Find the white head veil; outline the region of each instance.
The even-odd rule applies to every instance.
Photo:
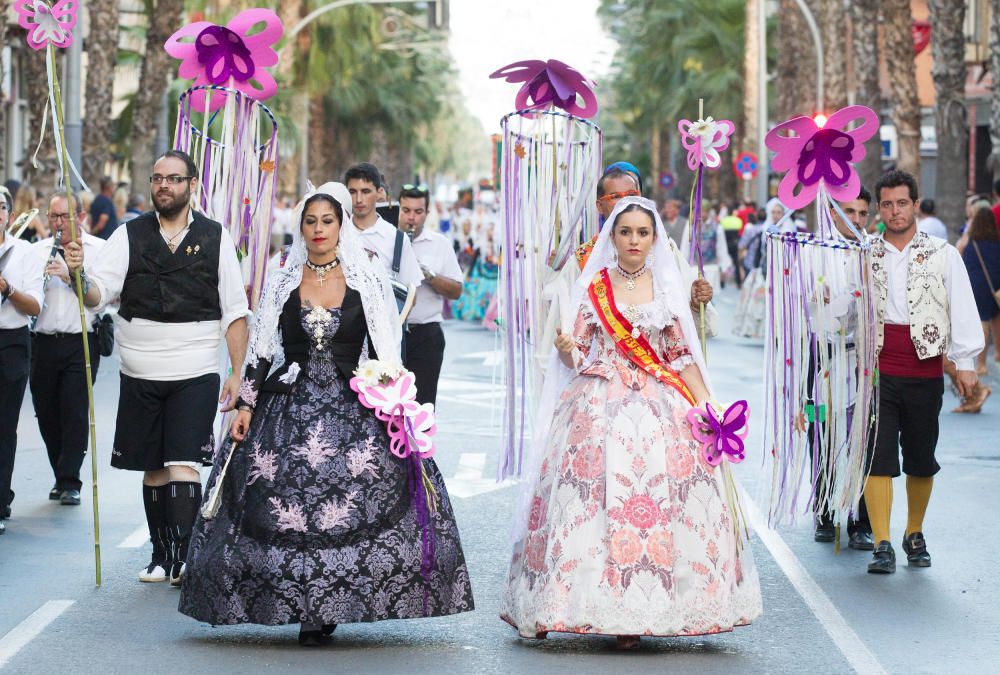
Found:
[[[695,326],[690,306],[691,289],[684,284],[675,253],[670,249],[668,237],[654,201],[641,197],[629,196],[619,201],[603,226],[587,263],[572,290],[570,308],[574,308],[574,316],[584,302],[589,302],[588,289],[595,276],[603,269],[616,267],[616,250],[612,235],[617,217],[630,206],[636,205],[648,211],[655,223],[656,238],[647,263],[653,277],[655,298],[664,298],[681,331],[708,390],[712,391],[698,333]],[[522,464],[525,479],[512,529],[512,541],[519,541],[525,536],[532,501],[549,441],[554,411],[566,387],[575,376],[575,372],[566,368],[553,347],[538,405],[527,461]]]
[[[295,207],[292,217],[293,240],[284,266],[269,276],[254,321],[248,347],[248,362],[255,366],[260,358],[272,361],[272,367],[278,367],[283,360],[279,322],[280,315],[291,292],[301,285],[303,268],[307,259],[307,248],[301,233],[301,223],[306,202],[315,195],[326,195],[340,204],[344,216],[341,223],[338,255],[348,287],[358,292],[361,297],[370,340],[380,360],[397,363],[400,359],[401,330],[397,308],[385,268],[377,261],[372,261],[361,246],[359,234],[352,220],[352,201],[346,187],[341,183],[329,182],[309,191]]]

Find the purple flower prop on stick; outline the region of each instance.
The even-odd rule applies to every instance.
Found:
[[[712,404],[706,403],[704,408],[691,408],[687,414],[687,420],[691,425],[693,437],[703,445],[703,457],[712,466],[718,466],[724,458],[733,463],[742,462],[745,458],[744,439],[748,433],[748,402],[742,399],[728,407],[720,417]]]
[[[515,104],[517,110],[543,110],[551,106],[557,107],[572,115],[586,119],[594,116],[599,109],[593,89],[594,83],[590,81],[574,68],[558,60],[551,59],[547,61],[535,60],[528,60],[512,63],[492,73],[489,78],[501,78],[511,83],[524,83],[516,95]],[[578,98],[582,100],[583,105],[578,104]]]
[[[31,49],[40,50],[50,45],[59,48],[69,47],[72,42],[72,31],[76,25],[79,3],[75,0],[60,0],[53,5],[42,0],[15,0],[14,9],[18,16],[18,24],[27,31],[26,40]]]
[[[280,20],[273,10],[256,8],[240,12],[224,27],[205,21],[191,23],[174,33],[163,46],[170,55],[182,61],[178,72],[179,78],[194,79],[194,87],[209,85],[224,86],[235,89],[258,101],[266,100],[277,92],[277,84],[266,68],[278,63],[278,54],[272,47],[281,37],[283,30]],[[192,98],[193,107],[200,112],[205,112],[206,90],[198,90]],[[208,108],[213,111],[223,106],[225,98],[221,96],[210,96]],[[262,23],[264,28],[256,32],[251,31]]]

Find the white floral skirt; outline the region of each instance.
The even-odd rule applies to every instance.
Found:
[[[675,636],[713,634],[748,624],[762,613],[759,582],[748,543],[736,541],[721,471],[702,459],[685,418],[689,405],[677,392],[650,378],[641,390],[626,388],[621,381],[580,375],[565,391],[555,413],[546,454],[534,487],[526,538],[516,544],[501,605],[501,617],[528,638],[552,631],[617,635]]]

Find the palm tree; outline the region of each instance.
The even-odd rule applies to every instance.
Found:
[[[9,171],[6,160],[6,107],[3,102],[0,102],[0,174],[5,175],[9,175]],[[3,19],[0,23],[0,53],[2,53],[7,41],[7,21]],[[0,17],[6,17],[8,13],[9,0],[0,0]],[[0,81],[4,81],[6,74],[4,62],[0,58]]]
[[[83,134],[83,175],[90,185],[95,185],[100,176],[104,174],[106,165],[111,158],[111,142],[113,134],[114,121],[112,117],[113,87],[118,50],[118,0],[89,0],[87,7],[89,13],[90,29],[86,47],[88,58],[86,82],[86,99]]]
[[[989,165],[995,180],[1000,179],[1000,0],[991,0],[990,5],[991,18],[989,47],[990,51],[990,70],[993,80],[991,103],[990,131],[991,143],[991,153],[989,157]]]
[[[776,81],[775,88],[777,96],[776,115],[781,122],[795,116],[815,113],[815,52],[807,24],[797,4],[792,0],[781,0],[778,15],[778,29],[775,34],[775,50],[777,54]]]
[[[885,32],[886,60],[892,96],[893,117],[898,139],[899,157],[896,167],[919,177],[920,112],[916,82],[912,33],[912,18],[910,0],[883,0],[882,5]]]
[[[37,182],[44,179],[52,185],[57,166],[53,136],[49,126],[37,157],[38,169],[33,166],[31,159],[35,151],[42,129],[42,122],[45,111],[49,104],[47,78],[44,52],[24,48],[19,50],[20,80],[24,91],[23,96],[27,103],[29,112],[29,125],[28,136],[25,143],[25,155],[22,174],[25,182]],[[18,28],[15,32],[19,39],[24,40],[24,31]],[[37,183],[34,187],[44,187]]]
[[[850,13],[854,75],[854,99],[857,104],[868,106],[880,114],[882,105],[879,83],[879,49],[878,34],[879,0],[851,0]],[[879,134],[875,134],[866,144],[866,156],[858,168],[863,185],[871,189],[882,172],[881,145]]]
[[[968,179],[968,162],[967,145],[969,136],[966,109],[964,99],[966,75],[964,22],[966,13],[965,0],[929,0],[930,20],[935,29],[932,44],[933,63],[932,70],[936,95],[936,124],[937,154],[935,195],[941,220],[950,226],[956,239],[964,222],[964,205]]]
[[[824,51],[824,107],[830,112],[838,110],[847,105],[846,31],[847,13],[842,0],[827,0],[822,3],[818,13],[814,10],[820,29]],[[818,3],[812,2],[813,7]]]
[[[743,121],[741,150],[747,152],[757,152],[758,135],[759,131],[758,112],[761,105],[758,85],[760,77],[766,77],[766,73],[760,73],[759,58],[761,48],[759,30],[759,12],[765,12],[765,0],[746,0],[744,30],[745,53],[743,70],[745,87],[743,99]]]
[[[147,14],[150,18],[147,34],[147,46],[140,73],[139,87],[135,97],[132,128],[131,183],[135,187],[146,184],[153,165],[153,147],[157,131],[157,123],[163,106],[163,95],[171,79],[171,72],[176,64],[162,47],[168,38],[179,28],[184,8],[184,0],[147,0]]]

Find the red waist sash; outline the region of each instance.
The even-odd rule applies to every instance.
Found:
[[[943,359],[941,355],[925,359],[920,359],[910,336],[910,325],[885,324],[883,346],[879,355],[879,373],[899,377],[928,378],[937,378],[943,376]]]
[[[696,404],[693,394],[680,376],[660,361],[655,351],[644,336],[636,330],[637,337],[633,336],[634,327],[620,312],[616,306],[607,270],[601,270],[595,277],[589,287],[588,293],[596,313],[605,329],[614,340],[618,349],[634,364],[662,383],[675,389],[692,405]]]

